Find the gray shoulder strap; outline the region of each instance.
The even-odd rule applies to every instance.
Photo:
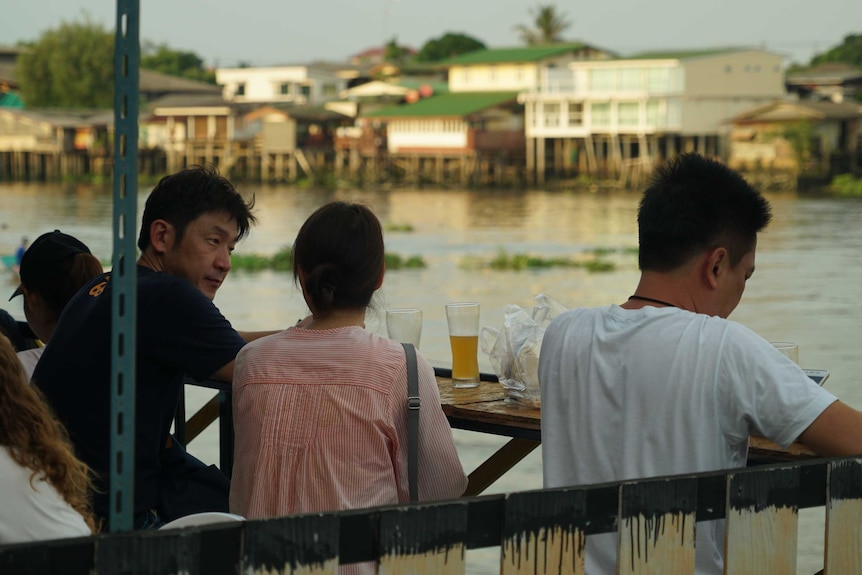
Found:
[[[408,381],[408,479],[410,502],[418,502],[418,444],[420,399],[418,389],[418,373],[416,353],[414,346],[408,343],[401,343],[405,351]]]

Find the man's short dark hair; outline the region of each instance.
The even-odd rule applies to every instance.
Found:
[[[138,248],[143,251],[150,245],[150,227],[154,220],[161,219],[167,221],[176,229],[176,242],[181,240],[189,223],[204,214],[223,211],[229,213],[236,222],[239,234],[238,239],[243,238],[256,220],[251,211],[254,205],[253,197],[247,202],[236,190],[232,183],[220,175],[214,167],[194,166],[162,178],[150,194],[145,205],[138,242]]]
[[[771,221],[771,211],[768,201],[739,174],[721,163],[693,153],[687,153],[675,157],[657,169],[640,202],[638,216],[639,238],[639,266],[642,271],[667,272],[678,268],[700,253],[721,246],[728,250],[731,265],[735,266],[755,246],[757,234]]]

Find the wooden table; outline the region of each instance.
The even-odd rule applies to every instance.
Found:
[[[435,368],[440,395],[442,408],[452,428],[488,433],[512,438],[471,473],[465,495],[471,496],[480,494],[525,457],[541,444],[540,409],[528,407],[508,398],[504,388],[497,382],[495,377],[485,375],[477,388],[461,389],[453,388],[449,370]]]
[[[435,368],[442,406],[452,428],[488,433],[512,438],[471,473],[465,495],[472,496],[481,493],[541,444],[541,409],[527,406],[509,397],[493,375],[483,374],[483,380],[478,387],[469,389],[457,389],[452,387],[449,370]],[[751,436],[749,450],[749,463],[754,464],[804,460],[818,457],[810,449],[797,442],[785,449],[763,437]]]

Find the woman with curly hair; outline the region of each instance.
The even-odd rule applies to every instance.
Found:
[[[90,482],[88,467],[75,458],[65,430],[56,419],[36,387],[31,386],[9,340],[0,334],[0,501],[0,544],[4,544],[90,535],[97,532],[88,498]]]

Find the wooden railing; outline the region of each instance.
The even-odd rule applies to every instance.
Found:
[[[798,509],[825,505],[827,518],[824,562],[827,574],[849,575],[862,573],[862,459],[833,459],[566,489],[543,490],[430,503],[201,526],[175,530],[139,532],[0,547],[0,572],[4,575],[43,573],[122,575],[145,574],[337,574],[339,565],[370,561],[379,561],[379,573],[464,574],[466,549],[499,547],[500,572],[504,575],[517,574],[584,573],[584,542],[587,535],[617,532],[621,574],[694,574],[695,532],[704,520],[726,519],[726,573],[730,575],[769,573],[795,574]]]

